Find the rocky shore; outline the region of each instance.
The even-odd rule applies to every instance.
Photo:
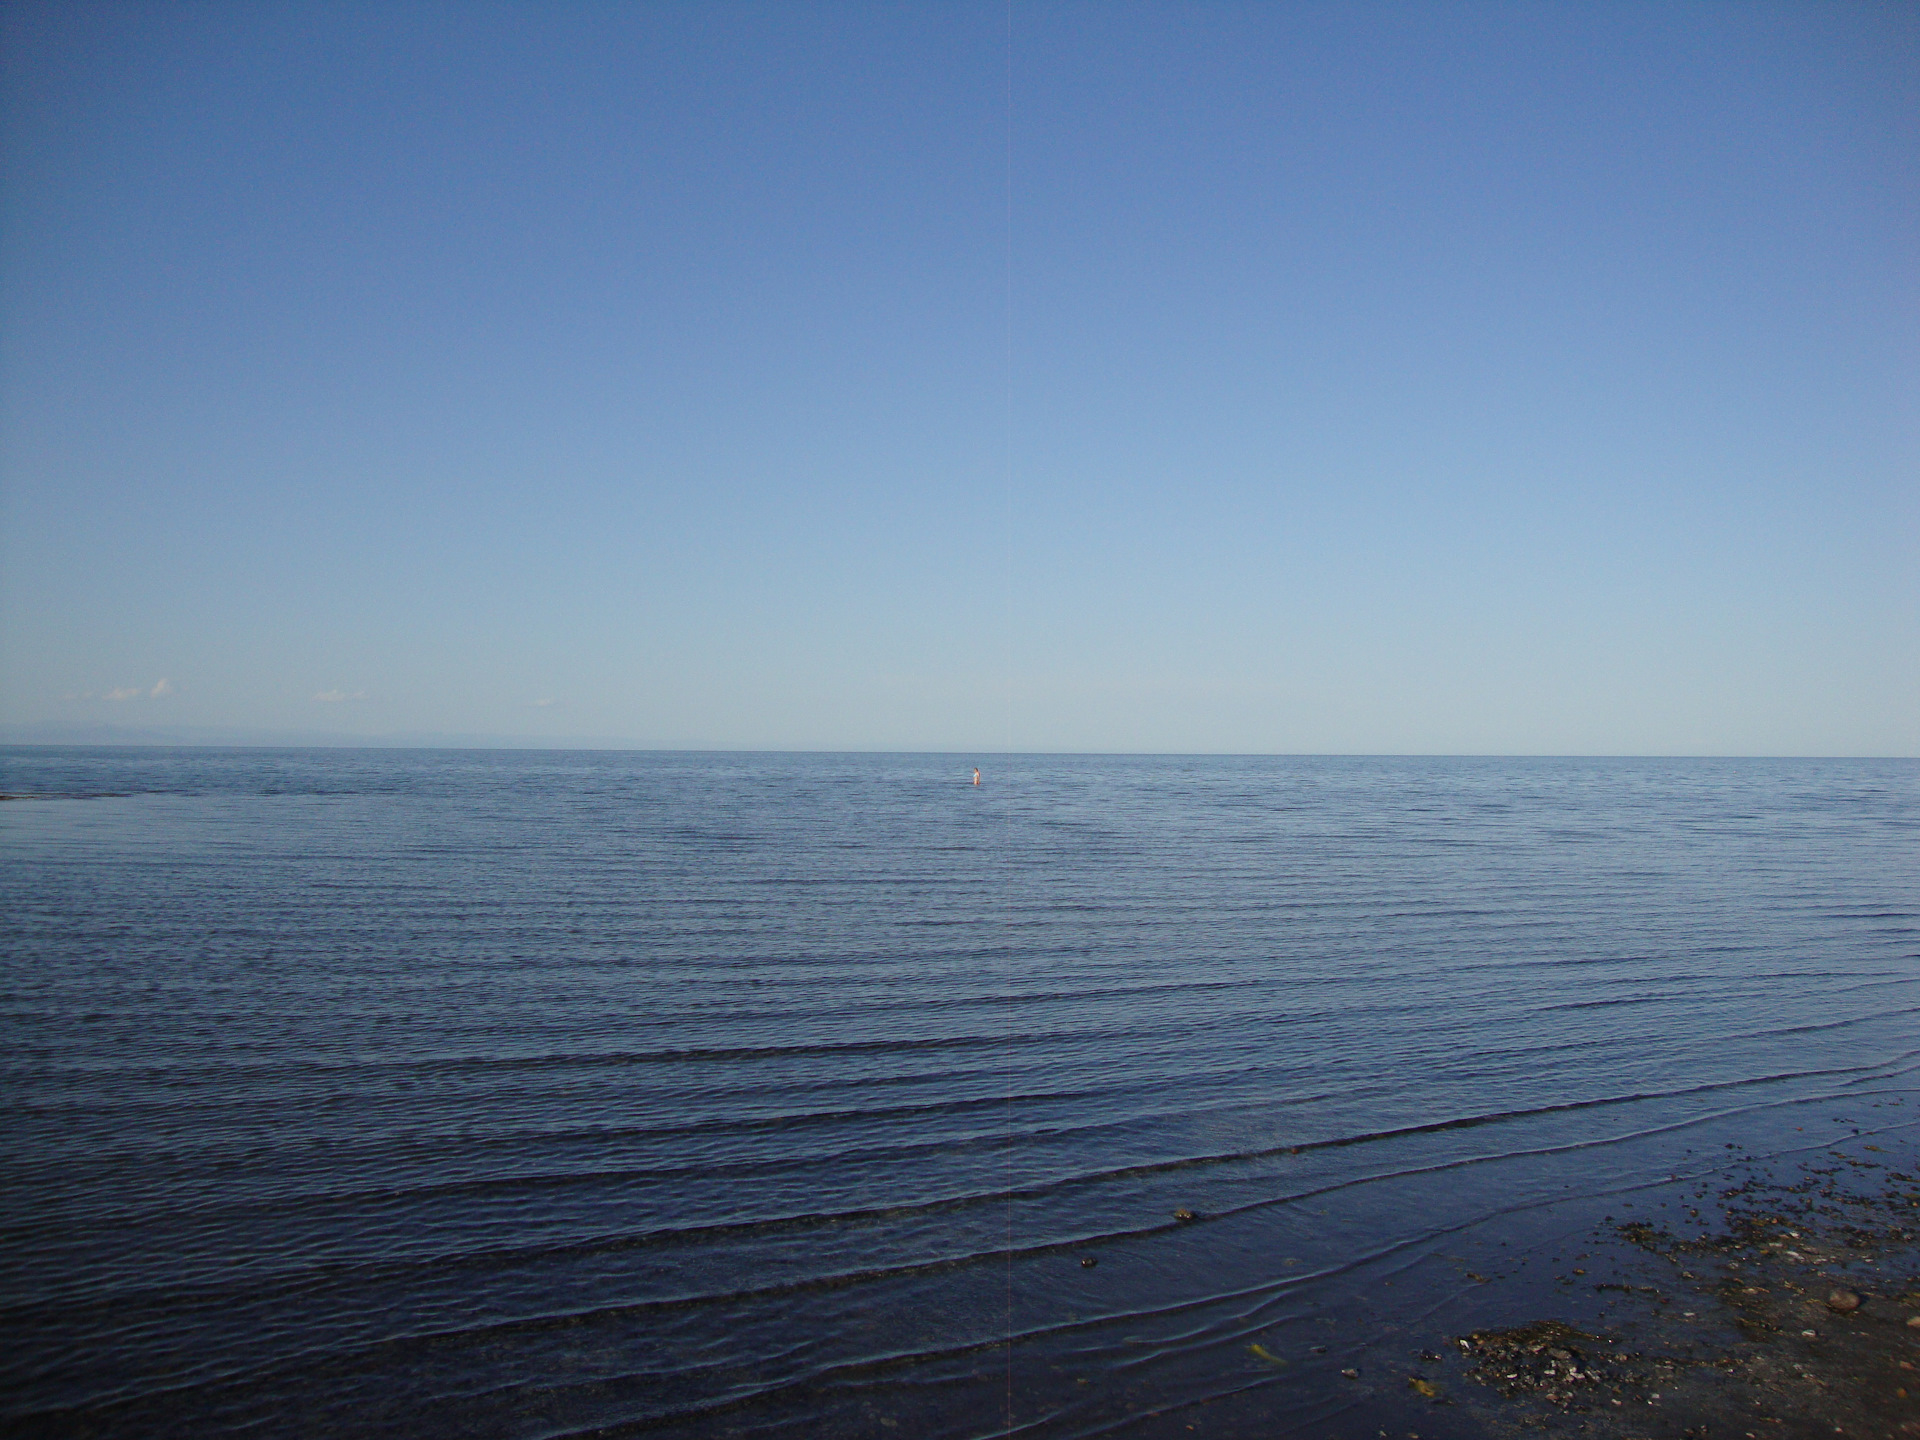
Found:
[[[1453,1336],[1450,1360],[1430,1350],[1408,1373],[1408,1388],[1437,1407],[1431,1432],[1594,1437],[1598,1440],[1792,1440],[1839,1435],[1901,1440],[1920,1435],[1920,1182],[1909,1153],[1894,1157],[1881,1145],[1855,1141],[1784,1169],[1756,1166],[1732,1184],[1700,1184],[1666,1201],[1664,1216],[1611,1216],[1556,1278],[1570,1293],[1582,1287],[1611,1302],[1604,1326],[1546,1316],[1526,1324]]]

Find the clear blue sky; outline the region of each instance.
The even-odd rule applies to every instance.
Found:
[[[1904,5],[1033,5],[10,4],[4,12],[4,247],[0,263],[0,722],[392,735],[446,732],[761,748],[1920,754],[1920,10]]]

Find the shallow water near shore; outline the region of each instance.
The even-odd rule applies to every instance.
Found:
[[[1894,761],[1231,758],[11,748],[1,761],[0,823],[7,1178],[0,1195],[0,1415],[16,1434],[332,1433],[524,1437],[578,1434],[1169,1434],[1259,1412],[1273,1433],[1372,1435],[1414,1402],[1366,1382],[1396,1336],[1530,1319],[1559,1281],[1492,1283],[1625,1202],[1742,1161],[1871,1136],[1911,1157],[1920,1006],[1920,762]]]

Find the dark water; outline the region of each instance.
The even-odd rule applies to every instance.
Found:
[[[981,789],[966,784],[973,757],[11,749],[0,789],[70,795],[0,806],[5,962],[0,1414],[18,1434],[552,1436],[591,1432],[926,1435],[1180,1433],[1209,1396],[1270,1401],[1274,1434],[1372,1422],[1336,1372],[1388,1332],[1486,1304],[1465,1272],[1559,1216],[1663,1180],[1725,1146],[1790,1150],[1913,1091],[1920,1032],[1920,763],[988,757]]]

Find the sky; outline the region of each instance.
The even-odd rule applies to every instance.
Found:
[[[644,747],[1290,753],[1920,755],[1920,9],[1864,4],[731,4],[9,4],[0,17],[0,734],[620,743]]]

